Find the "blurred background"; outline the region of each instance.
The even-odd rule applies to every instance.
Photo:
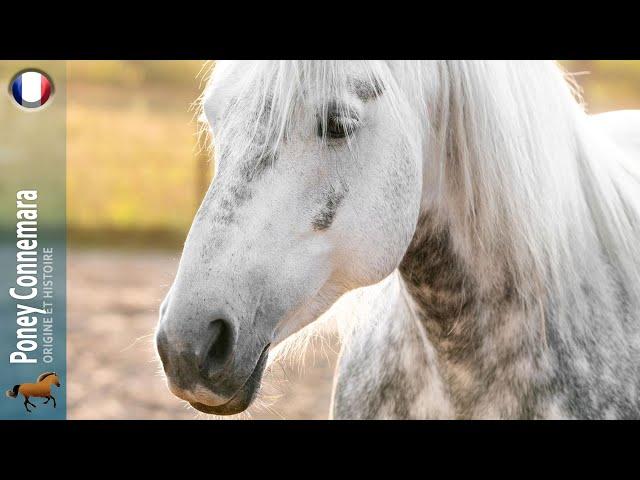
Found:
[[[168,392],[152,345],[158,307],[172,280],[189,225],[213,175],[206,149],[199,142],[195,104],[214,62],[186,61],[77,61],[68,63],[67,157],[68,280],[68,417],[74,419],[102,418],[107,419],[140,418],[173,419],[204,418]],[[251,418],[323,419],[328,417],[333,373],[338,346],[334,340],[328,340],[309,350],[300,364],[280,364],[268,377],[265,402],[252,408],[247,416]],[[589,113],[618,109],[640,109],[640,61],[580,61],[560,61],[581,87]]]

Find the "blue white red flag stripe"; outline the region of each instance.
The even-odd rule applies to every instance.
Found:
[[[12,85],[12,91],[15,101],[24,107],[33,108],[44,105],[50,97],[51,91],[51,84],[48,78],[44,75],[38,72],[32,71],[27,71],[16,77]]]

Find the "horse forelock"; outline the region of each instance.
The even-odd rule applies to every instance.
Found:
[[[383,61],[301,61],[273,61],[251,62],[244,64],[240,80],[231,87],[233,91],[220,121],[216,142],[225,145],[224,150],[240,157],[262,158],[265,154],[273,155],[296,126],[295,118],[302,118],[306,115],[316,119],[322,126],[322,132],[326,131],[326,123],[331,116],[350,116],[355,98],[365,103],[377,99],[386,101],[390,107],[389,112],[399,123],[408,124],[410,117],[407,111],[397,107],[408,103],[402,100],[404,94],[395,72]],[[207,98],[206,92],[200,99],[200,108],[203,112]],[[319,143],[327,142],[326,134],[316,136]],[[215,80],[216,71],[214,67],[209,85]],[[353,135],[349,132],[346,139],[349,143]],[[227,69],[223,68],[221,74],[228,74]]]

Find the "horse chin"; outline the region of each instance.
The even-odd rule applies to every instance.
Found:
[[[261,380],[266,364],[268,356],[268,345],[263,351],[253,371],[241,388],[226,403],[214,406],[198,402],[189,402],[192,407],[199,411],[207,414],[222,415],[232,415],[240,413],[246,410],[255,399],[260,388]]]
[[[234,399],[222,405],[216,406],[210,406],[205,404],[193,402],[189,402],[192,407],[201,412],[208,414],[228,416],[229,415],[234,415],[242,412],[247,409],[251,402],[236,402],[234,396]]]

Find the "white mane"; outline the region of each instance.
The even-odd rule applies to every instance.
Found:
[[[554,291],[559,299],[571,296],[573,289],[579,289],[589,255],[607,255],[614,270],[620,271],[635,300],[640,296],[640,169],[592,126],[559,67],[553,62],[525,61],[361,61],[269,61],[252,63],[250,73],[245,71],[238,81],[238,95],[226,114],[218,141],[236,146],[228,150],[240,153],[249,148],[275,149],[295,124],[294,115],[316,115],[327,110],[331,101],[347,96],[354,70],[372,83],[379,83],[384,91],[377,101],[386,102],[389,112],[405,129],[409,141],[421,142],[424,155],[424,205],[432,210],[438,219],[452,230],[455,247],[467,258],[477,262],[475,266],[490,273],[498,260],[522,299],[539,298],[547,291]],[[257,141],[247,142],[246,131]]]

